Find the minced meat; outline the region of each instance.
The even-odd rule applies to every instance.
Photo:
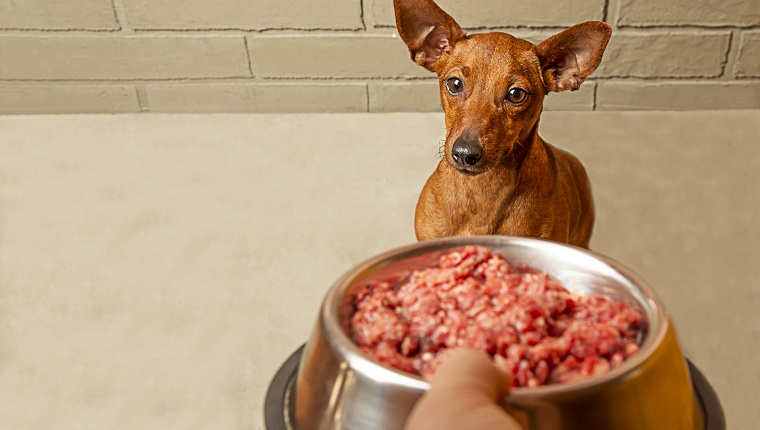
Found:
[[[485,351],[493,357],[496,364],[512,374],[514,387],[534,387],[546,384],[573,381],[604,372],[619,365],[639,349],[636,339],[641,330],[642,314],[630,306],[598,295],[580,295],[570,292],[547,274],[525,266],[513,266],[488,248],[480,246],[467,246],[441,256],[436,267],[415,271],[400,286],[382,282],[364,286],[355,291],[354,302],[356,310],[350,321],[351,335],[364,353],[392,367],[430,379],[447,353],[458,347],[470,347]]]

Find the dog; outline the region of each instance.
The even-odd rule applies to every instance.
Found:
[[[501,32],[467,35],[452,18],[431,0],[394,0],[397,28],[415,63],[438,75],[441,101],[445,116],[446,134],[441,161],[422,189],[415,211],[415,231],[418,241],[449,236],[492,234],[542,238],[588,248],[594,224],[594,208],[589,179],[583,166],[575,156],[543,141],[537,132],[545,95],[552,91],[576,90],[599,65],[611,34],[610,25],[597,21],[585,22],[571,27],[536,45]]]

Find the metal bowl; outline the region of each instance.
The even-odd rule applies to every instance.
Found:
[[[380,280],[402,280],[413,270],[432,266],[443,252],[471,244],[488,246],[512,264],[525,264],[550,274],[570,290],[579,294],[599,294],[630,304],[641,311],[645,319],[640,350],[621,365],[605,373],[575,382],[512,390],[502,406],[530,430],[567,429],[598,429],[701,430],[704,423],[701,410],[696,405],[689,372],[666,311],[651,289],[638,277],[614,261],[586,250],[558,243],[534,239],[499,236],[468,236],[426,241],[389,251],[358,265],[343,276],[329,291],[322,305],[315,329],[301,357],[295,389],[295,423],[298,430],[323,429],[401,429],[414,404],[429,387],[429,383],[419,377],[386,366],[363,354],[349,336],[348,321],[354,310],[350,299],[353,288]]]

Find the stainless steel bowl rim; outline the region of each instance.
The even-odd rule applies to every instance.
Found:
[[[377,361],[363,353],[355,343],[342,329],[338,316],[338,304],[348,288],[366,272],[382,263],[404,260],[404,256],[409,257],[447,249],[454,249],[468,245],[482,245],[495,249],[498,254],[499,245],[508,242],[520,246],[553,250],[573,251],[594,259],[606,265],[639,290],[644,299],[642,304],[649,320],[649,331],[638,352],[628,359],[621,365],[602,374],[593,376],[576,382],[549,384],[533,388],[518,387],[510,390],[510,397],[528,400],[549,395],[567,394],[588,388],[619,382],[629,377],[654,352],[665,336],[669,323],[667,313],[659,299],[643,280],[620,264],[609,258],[588,250],[561,243],[546,240],[518,237],[489,235],[452,237],[425,241],[393,249],[364,261],[348,271],[334,283],[323,301],[321,311],[323,321],[327,330],[336,335],[328,340],[334,349],[342,354],[349,367],[371,379],[384,384],[388,383],[423,391],[430,389],[430,383],[418,376],[398,370]]]

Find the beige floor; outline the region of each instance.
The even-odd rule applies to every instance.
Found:
[[[0,427],[7,429],[263,429],[262,400],[270,378],[284,359],[308,337],[321,299],[333,280],[352,265],[383,250],[414,241],[412,219],[417,194],[434,165],[438,140],[444,135],[439,114],[268,115],[0,117]],[[701,368],[721,396],[732,430],[753,429],[759,420],[760,376],[755,355],[760,353],[760,226],[760,111],[673,113],[547,113],[542,122],[543,137],[578,154],[589,170],[599,210],[593,248],[632,268],[652,284],[671,311],[687,355]]]

